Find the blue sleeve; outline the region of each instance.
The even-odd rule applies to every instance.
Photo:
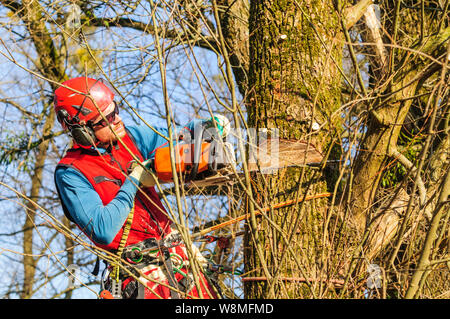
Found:
[[[137,188],[130,179],[126,180],[113,200],[105,206],[96,191],[87,179],[79,172],[71,168],[58,168],[55,173],[55,179],[61,199],[69,213],[78,225],[88,234],[91,239],[100,244],[106,245],[112,242],[114,238],[125,222],[134,202]],[[134,179],[135,184],[139,183]]]
[[[153,157],[155,150],[161,147],[168,146],[168,128],[158,128],[156,130],[165,137],[161,136],[145,125],[140,126],[127,127],[128,132],[131,134],[138,148],[141,152],[145,160]],[[196,125],[204,122],[209,120],[197,119],[193,120],[183,127],[176,127],[174,131],[174,137],[179,136],[179,134],[188,133],[192,133]]]

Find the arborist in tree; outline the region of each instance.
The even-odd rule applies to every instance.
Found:
[[[72,221],[99,247],[115,253],[141,271],[147,278],[141,277],[138,281],[121,267],[109,266],[110,276],[104,284],[114,298],[188,298],[193,297],[212,298],[217,297],[211,284],[201,272],[197,284],[193,277],[186,248],[153,187],[154,177],[145,166],[149,163],[156,149],[168,146],[168,140],[158,134],[147,126],[125,126],[119,114],[119,106],[114,100],[114,92],[101,81],[85,77],[78,77],[66,81],[55,91],[54,108],[59,122],[72,138],[73,145],[57,165],[55,172],[55,182],[65,215]],[[193,131],[198,122],[208,122],[204,120],[193,120],[183,130]],[[216,127],[222,128],[221,117],[213,117],[209,122],[216,120]],[[193,252],[201,261],[203,257],[194,245]],[[157,129],[163,135],[168,136],[168,129]],[[146,287],[137,283],[142,280],[146,283]],[[138,161],[145,165],[135,165]]]

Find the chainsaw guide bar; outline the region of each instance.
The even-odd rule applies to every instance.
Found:
[[[313,145],[307,142],[288,139],[266,139],[261,143],[259,147],[251,151],[248,167],[249,172],[258,172],[264,174],[273,174],[282,169],[290,167],[303,167],[315,165],[319,165],[323,160],[323,156],[319,150]],[[236,167],[234,163],[230,163],[225,167],[220,169],[212,175],[198,180],[189,181],[187,184],[188,189],[207,187],[211,186],[232,185],[240,178],[244,177],[244,172],[236,172]]]
[[[214,186],[231,186],[244,176],[242,169],[237,167],[236,158],[234,151],[230,143],[222,142],[209,142],[199,139],[193,144],[180,144],[175,146],[176,166],[176,173],[182,175],[183,183],[188,190],[192,190]],[[287,139],[266,139],[260,143],[258,147],[250,147],[247,167],[249,172],[254,172],[264,174],[273,174],[282,169],[290,167],[304,167],[321,165],[324,156],[313,144],[302,141]],[[155,178],[154,185],[146,186],[154,186],[158,183],[164,184],[173,182],[171,155],[168,147],[157,150],[151,166]]]

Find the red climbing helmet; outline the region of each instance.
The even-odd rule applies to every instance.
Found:
[[[114,92],[101,81],[103,80],[98,80],[86,77],[78,77],[66,81],[62,83],[62,86],[55,90],[54,99],[54,108],[60,122],[65,121],[72,123],[78,123],[83,120],[85,123],[98,117],[99,113],[98,109],[103,112],[105,110],[114,102]],[[61,110],[65,110],[65,112],[60,112]]]

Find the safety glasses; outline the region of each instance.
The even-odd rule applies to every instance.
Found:
[[[118,104],[114,102],[115,107],[113,111],[107,115],[105,115],[105,119],[102,118],[101,120],[96,123],[91,124],[91,126],[93,129],[97,127],[104,127],[108,126],[108,123],[111,124],[115,121],[116,115],[119,114],[119,109]]]

